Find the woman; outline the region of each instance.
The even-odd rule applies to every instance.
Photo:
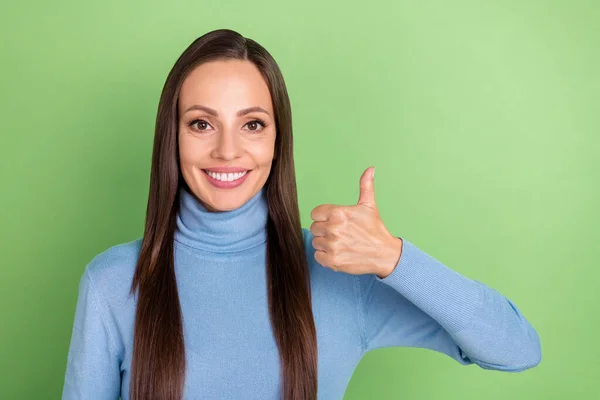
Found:
[[[407,346],[427,348],[446,354],[462,364],[503,371],[522,371],[540,363],[540,343],[537,333],[512,302],[484,284],[459,275],[406,240],[391,235],[380,220],[374,197],[373,168],[368,168],[360,179],[361,195],[354,206],[321,205],[313,210],[310,230],[300,226],[292,146],[292,123],[289,99],[281,72],[270,54],[257,43],[231,30],[216,30],[196,39],[177,60],[165,83],[158,107],[145,231],[141,239],[112,247],[92,259],[81,278],[62,399],[250,399],[341,399],[354,370],[366,352],[380,347]]]

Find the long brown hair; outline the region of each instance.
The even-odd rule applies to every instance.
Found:
[[[311,400],[317,398],[317,339],[311,304],[310,282],[298,206],[293,151],[291,106],[281,71],[272,56],[258,43],[229,29],[220,29],[208,33],[194,40],[178,59],[168,75],[161,94],[156,120],[149,191],[143,240],[131,288],[132,295],[138,290],[130,387],[131,400],[182,400],[186,367],[182,317],[174,267],[174,235],[179,204],[178,187],[185,184],[179,168],[178,141],[178,98],[182,82],[190,71],[203,62],[221,59],[235,59],[248,60],[256,65],[268,85],[272,99],[276,126],[275,154],[270,175],[265,183],[268,201],[266,270],[270,319],[280,358],[281,395],[283,400]]]

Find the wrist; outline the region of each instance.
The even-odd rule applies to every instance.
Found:
[[[376,274],[380,279],[384,279],[392,273],[398,264],[400,260],[402,252],[403,243],[401,238],[397,237],[393,237],[388,248],[390,249],[390,255],[388,259],[389,261],[385,263],[380,271]]]

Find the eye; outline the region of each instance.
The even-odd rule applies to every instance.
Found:
[[[257,124],[260,124],[264,130],[265,126],[266,128],[266,122],[259,118],[256,119],[251,121],[246,124],[250,129],[248,130],[253,131],[257,131],[260,129],[257,129]]]
[[[187,124],[191,127],[194,127],[194,125],[198,124],[200,128],[195,130],[202,131],[206,130],[206,126],[210,126],[210,124],[204,120],[200,119],[196,119]]]

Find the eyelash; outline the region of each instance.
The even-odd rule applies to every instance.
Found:
[[[246,125],[253,122],[257,122],[261,125],[262,125],[263,130],[267,125],[266,123],[263,119],[259,118],[255,118],[247,123]],[[188,123],[188,127],[193,127],[196,123],[201,122],[205,122],[205,123],[210,125],[208,122],[202,119],[195,119]],[[249,130],[252,132],[258,132],[258,130]],[[205,130],[202,130],[196,129],[201,132]]]

